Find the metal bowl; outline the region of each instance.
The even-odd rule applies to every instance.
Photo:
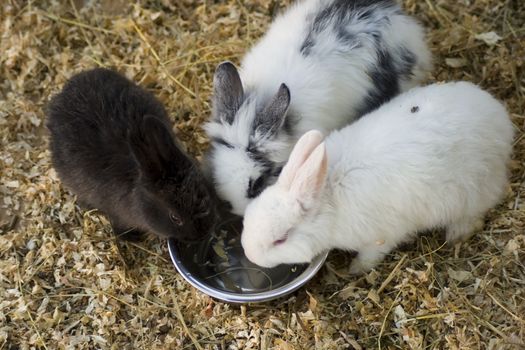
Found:
[[[210,237],[199,243],[184,243],[169,239],[168,245],[171,258],[178,272],[194,287],[212,297],[231,303],[241,303],[269,301],[286,295],[298,289],[313,277],[325,262],[328,253],[321,254],[309,264],[293,265],[282,265],[269,269],[260,267],[250,262],[245,256],[240,241],[243,221],[239,218],[234,218],[221,223]]]

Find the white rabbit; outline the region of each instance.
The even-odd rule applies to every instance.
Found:
[[[274,183],[298,138],[309,129],[317,129],[326,133],[344,126],[382,104],[399,93],[422,82],[431,66],[431,55],[425,42],[423,29],[415,20],[404,13],[394,0],[304,0],[295,2],[283,15],[276,18],[266,34],[244,57],[239,74],[233,63],[225,62],[219,65],[215,73],[212,118],[205,128],[212,142],[211,150],[206,159],[219,195],[230,203],[234,213],[242,215],[247,204],[267,186]]]
[[[512,150],[513,127],[505,108],[492,96],[471,83],[456,82],[415,88],[395,98],[351,125],[330,134],[323,143],[321,133],[315,130],[306,133],[297,143],[276,184],[269,187],[249,204],[245,212],[242,244],[247,258],[260,266],[272,267],[281,263],[303,263],[311,261],[317,254],[335,248],[359,252],[350,269],[354,273],[370,270],[388,253],[399,244],[410,239],[417,231],[441,227],[446,228],[446,239],[450,242],[465,238],[482,227],[484,214],[502,199],[507,185],[507,166]]]

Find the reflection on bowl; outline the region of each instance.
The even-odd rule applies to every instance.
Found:
[[[242,228],[242,219],[236,217],[223,222],[217,228],[214,234],[204,241],[199,243],[182,243],[172,240],[168,241],[170,255],[177,270],[194,287],[211,296],[224,301],[237,303],[266,301],[286,295],[298,289],[314,276],[324,263],[328,253],[320,255],[311,264],[291,265],[281,265],[270,269],[260,267],[250,262],[245,256],[240,240]]]

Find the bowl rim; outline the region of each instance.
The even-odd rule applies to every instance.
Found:
[[[183,278],[192,286],[202,292],[212,297],[225,302],[241,304],[242,303],[250,303],[265,302],[285,296],[295,291],[303,286],[314,277],[324,264],[328,256],[328,252],[324,252],[315,257],[305,270],[293,280],[278,288],[262,292],[246,294],[240,294],[221,290],[210,286],[204,283],[193,275],[184,265],[178,254],[177,245],[175,239],[168,239],[168,248],[171,259],[176,269]]]

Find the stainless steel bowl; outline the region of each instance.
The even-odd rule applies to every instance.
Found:
[[[245,257],[240,241],[240,235],[242,228],[242,221],[238,219],[230,219],[218,226],[216,232],[203,242],[197,243],[181,243],[174,240],[169,240],[168,245],[171,258],[178,272],[194,287],[210,296],[227,302],[236,303],[261,302],[278,298],[286,295],[300,288],[316,274],[326,260],[328,253],[322,254],[314,259],[312,263],[300,265],[281,265],[271,269],[262,268],[252,263]]]

